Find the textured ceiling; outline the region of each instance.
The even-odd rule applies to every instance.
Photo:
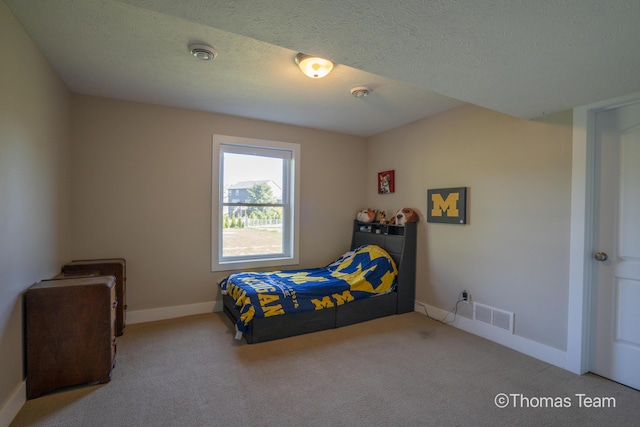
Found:
[[[527,119],[602,100],[640,91],[640,48],[640,2],[616,0],[412,0],[396,2],[385,0],[283,0],[275,2],[190,0],[4,0],[68,86],[74,92],[202,110],[367,136],[446,110],[466,102]],[[338,63],[331,75],[319,80],[306,79],[293,64],[296,52],[320,54]],[[212,45],[220,53],[213,62],[203,63],[188,55],[187,45],[194,40]],[[358,100],[349,95],[350,87],[368,84],[372,89],[370,96]]]

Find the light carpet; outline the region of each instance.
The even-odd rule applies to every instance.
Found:
[[[16,426],[428,426],[539,426],[640,425],[640,392],[594,375],[579,376],[426,317],[416,312],[374,320],[342,328],[253,345],[234,341],[233,326],[222,312],[127,326],[124,335],[118,338],[117,362],[110,383],[65,390],[27,401],[11,425]],[[505,409],[497,407],[496,396],[502,394],[507,398]],[[587,397],[604,407],[586,407]]]

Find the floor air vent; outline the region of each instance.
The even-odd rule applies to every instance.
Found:
[[[501,310],[485,305],[474,302],[474,320],[482,322],[507,331],[513,334],[513,327],[514,313]]]

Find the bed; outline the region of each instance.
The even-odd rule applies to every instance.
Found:
[[[291,270],[254,273],[241,272],[232,274],[219,283],[223,296],[224,311],[234,323],[236,330],[236,339],[244,338],[247,343],[251,344],[344,326],[381,317],[414,311],[416,252],[416,223],[408,223],[402,226],[354,221],[351,246],[350,250],[327,266],[317,269]],[[319,291],[305,287],[311,282],[324,284],[329,287]],[[285,293],[279,296],[273,295],[274,287]],[[302,298],[310,292],[318,292],[309,298]],[[393,275],[393,283],[389,280]]]

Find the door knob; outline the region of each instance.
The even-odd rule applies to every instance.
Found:
[[[597,252],[594,257],[597,261],[601,261],[602,262],[607,260],[608,259],[608,255],[606,253],[602,252]]]

